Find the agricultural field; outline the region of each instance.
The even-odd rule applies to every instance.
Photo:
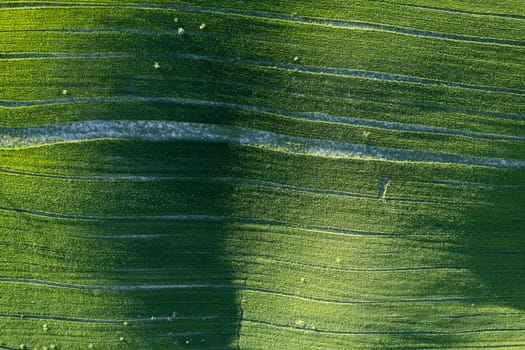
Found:
[[[0,0],[0,349],[207,349],[302,350],[337,349],[525,349],[525,1],[423,0],[261,0],[78,0],[32,1]]]

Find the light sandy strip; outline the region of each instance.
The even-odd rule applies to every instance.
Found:
[[[481,158],[455,154],[375,147],[365,145],[295,137],[253,129],[222,125],[166,121],[142,121],[121,120],[117,121],[92,121],[19,128],[0,128],[0,148],[20,148],[64,142],[71,142],[100,139],[129,139],[151,141],[194,141],[218,143],[228,143],[255,146],[287,152],[316,156],[339,158],[379,159],[397,161],[450,163],[503,168],[525,168],[525,161],[521,160],[494,158]]]
[[[324,122],[392,130],[433,133],[467,137],[479,139],[517,141],[525,141],[525,137],[504,135],[476,132],[423,125],[394,122],[350,117],[346,116],[338,116],[317,112],[292,112],[280,109],[263,106],[242,104],[227,102],[186,98],[168,97],[163,97],[116,96],[112,97],[96,97],[74,98],[55,100],[33,101],[0,101],[0,106],[8,108],[27,107],[78,103],[93,103],[116,102],[170,103],[182,105],[203,106],[213,108],[225,108],[236,110],[258,113],[265,113],[274,114],[292,119]],[[509,115],[509,119],[525,119],[525,116]]]

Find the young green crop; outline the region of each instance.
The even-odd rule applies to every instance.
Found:
[[[232,0],[78,1],[59,0],[48,4],[23,1],[0,4],[0,322],[1,348],[55,349],[397,349],[520,348],[525,342],[524,265],[525,157],[523,5],[507,0],[495,2],[409,0],[405,1],[281,1],[249,2]],[[101,130],[112,121],[148,128],[146,121],[155,121],[158,134],[175,127],[192,129],[197,123],[232,132],[222,142],[142,139],[140,127],[129,133],[135,139],[115,138],[114,130]],[[340,158],[313,149],[330,141],[374,147]],[[26,135],[39,140],[63,140],[58,143],[11,147]],[[493,163],[467,164],[468,157],[496,158]],[[416,161],[395,149],[428,153]],[[57,124],[100,121],[98,124],[80,123],[60,128]],[[332,142],[335,152],[344,147]]]

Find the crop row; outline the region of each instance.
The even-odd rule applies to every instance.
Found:
[[[172,32],[150,31],[95,30],[86,32],[62,26],[53,31],[16,31],[9,33],[10,40],[0,42],[0,47],[12,55],[32,53],[130,53],[158,57],[182,53],[213,56],[229,59],[264,61],[271,65],[294,62],[293,58],[298,57],[296,64],[309,67],[325,67],[383,73],[448,82],[523,90],[523,83],[519,78],[519,72],[523,66],[523,46],[511,47],[486,43],[470,43],[372,30],[318,26],[305,23],[290,23],[230,15],[211,15],[207,21],[199,14],[186,13],[176,23],[172,23]],[[186,20],[190,26],[181,36],[177,31],[184,26]],[[247,27],[256,35],[246,37],[246,31],[237,29]],[[204,30],[198,30],[198,24],[202,22],[209,23]],[[201,16],[196,20],[192,20],[191,16]],[[137,16],[130,16],[138,22]],[[418,54],[412,55],[416,49]]]
[[[313,74],[286,69],[276,69],[222,62],[216,62],[191,58],[121,58],[115,58],[20,60],[12,60],[0,62],[5,68],[2,74],[9,88],[1,92],[4,106],[30,105],[24,101],[45,100],[40,104],[51,104],[67,103],[67,106],[53,108],[80,108],[73,103],[76,99],[89,98],[86,102],[104,102],[103,96],[110,101],[113,95],[116,102],[126,102],[126,97],[134,97],[153,98],[158,97],[185,98],[241,104],[292,111],[324,113],[340,117],[350,117],[443,127],[490,133],[517,134],[511,130],[517,127],[523,129],[523,118],[519,116],[524,107],[521,96],[512,94],[500,94],[447,87],[333,75]],[[19,112],[2,108],[1,112],[9,122],[9,116]],[[158,60],[162,65],[158,71],[154,69],[153,62]],[[159,109],[160,113],[170,106],[165,101]],[[17,118],[22,118],[32,110],[23,110]],[[67,95],[63,95],[60,87],[67,90]],[[105,81],[97,80],[101,75]],[[268,98],[274,103],[268,105]],[[13,124],[22,122],[15,119]],[[104,115],[109,112],[106,106]],[[39,116],[34,123],[38,125]]]
[[[46,174],[88,176],[161,176],[190,177],[199,176],[243,178],[274,182],[294,186],[368,194],[377,194],[378,178],[385,178],[395,180],[433,182],[448,181],[451,186],[462,187],[460,182],[484,184],[488,187],[502,185],[523,185],[523,169],[499,169],[452,164],[397,162],[388,162],[377,160],[349,159],[333,159],[326,157],[314,157],[238,145],[215,144],[192,142],[153,142],[126,140],[99,140],[75,143],[59,144],[21,149],[0,150],[3,161],[2,168]],[[299,169],[311,169],[316,171],[308,172],[295,172]],[[326,175],[323,177],[317,176],[319,172]]]
[[[380,23],[399,28],[408,28],[434,32],[459,34],[469,36],[511,39],[518,40],[522,39],[520,33],[524,30],[523,22],[512,17],[498,16],[486,16],[483,26],[477,26],[478,17],[471,14],[451,11],[431,11],[427,8],[410,5],[406,3],[397,4],[389,2],[354,2],[350,13],[341,9],[341,5],[333,1],[323,1],[315,6],[292,1],[277,9],[270,5],[258,5],[256,10],[251,10],[249,5],[238,8],[222,1],[204,2],[198,6],[194,2],[172,6],[152,5],[142,8],[129,4],[99,4],[95,6],[89,6],[33,8],[6,8],[0,11],[2,29],[21,29],[30,30],[55,29],[59,27],[74,27],[88,29],[108,29],[132,27],[143,30],[168,30],[172,28],[174,15],[184,17],[191,13],[208,20],[218,13],[233,13],[252,17],[263,16],[289,21],[297,21],[303,19],[325,19],[328,24],[333,17],[340,22],[354,23],[359,22],[369,22],[372,17],[375,23]],[[35,25],[36,21],[45,23],[45,27]],[[19,21],[14,22],[13,17],[19,17]]]
[[[56,1],[52,3],[20,1],[0,4],[0,140],[32,138],[70,142],[0,150],[0,348],[74,349],[378,349],[498,347],[522,347],[525,339],[523,256],[525,168],[460,164],[470,157],[493,157],[495,164],[523,164],[525,120],[523,6],[507,0],[474,5],[472,1],[442,1],[439,6],[429,0],[257,2],[213,0]],[[165,137],[176,125],[188,132],[213,130],[232,134],[218,142],[206,135],[183,141],[116,139],[103,126],[119,126],[138,137],[145,132]],[[334,158],[311,151],[332,141],[356,144],[369,158]],[[402,148],[394,162],[377,152]],[[83,133],[94,130],[105,139],[85,140]],[[438,164],[438,151],[457,155]],[[433,157],[407,159],[417,151]]]

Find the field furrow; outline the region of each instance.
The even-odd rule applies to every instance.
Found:
[[[521,1],[424,0],[274,1],[207,0],[80,0],[35,1],[16,0],[0,2],[0,349],[256,349],[289,350],[320,349],[520,349],[525,347],[525,243],[525,4]]]

